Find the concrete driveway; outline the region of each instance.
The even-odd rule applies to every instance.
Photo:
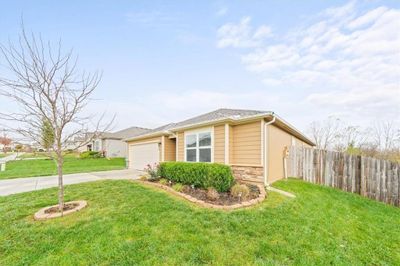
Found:
[[[13,154],[11,154],[2,158],[0,158],[0,162],[6,162],[16,160],[17,156],[18,155],[15,153]],[[23,154],[24,153],[19,153],[21,154],[17,154],[19,155]]]
[[[0,180],[0,196],[5,196],[13,194],[44,189],[58,186],[57,180],[58,176],[43,176],[39,177],[20,178],[12,179]],[[88,173],[68,174],[64,175],[64,185],[75,184],[79,183],[96,181],[100,180],[125,179],[138,179],[144,173],[141,171],[130,169],[125,169],[123,170],[118,170],[95,172]]]

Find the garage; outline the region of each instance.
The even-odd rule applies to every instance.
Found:
[[[134,144],[129,146],[130,168],[141,170],[142,170],[147,167],[148,164],[152,165],[160,162],[160,156],[159,143],[147,143],[145,144]]]

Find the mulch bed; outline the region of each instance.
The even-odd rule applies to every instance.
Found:
[[[64,206],[63,210],[64,212],[70,210],[74,209],[80,205],[77,203],[65,203]],[[44,213],[48,214],[55,213],[59,213],[60,211],[59,212],[59,208],[60,207],[56,206],[45,210]]]
[[[44,220],[65,216],[79,211],[87,206],[87,202],[84,200],[78,200],[76,201],[65,202],[64,205],[63,212],[60,212],[58,208],[58,204],[42,208],[34,214],[34,219],[37,220]]]
[[[253,200],[258,198],[260,194],[260,190],[258,186],[250,184],[244,183],[240,183],[246,185],[249,189],[250,193],[246,199],[241,199],[237,197],[232,196],[229,192],[219,192],[219,199],[212,200],[207,197],[207,190],[199,188],[193,188],[190,186],[184,186],[183,190],[180,192],[191,196],[196,199],[209,203],[216,205],[227,206],[232,205],[239,204],[245,201]],[[173,183],[167,183],[166,186],[171,187],[175,184]],[[156,180],[152,180],[151,182],[161,184]]]

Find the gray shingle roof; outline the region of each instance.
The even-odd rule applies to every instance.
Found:
[[[151,131],[151,130],[147,128],[137,127],[131,127],[113,133],[107,132],[106,132],[102,134],[102,138],[124,139],[127,138],[133,137],[144,134],[149,131]]]
[[[157,128],[149,130],[143,133],[129,138],[142,137],[153,135],[157,135],[165,132],[177,130],[182,129],[189,127],[208,123],[209,122],[215,122],[226,119],[239,120],[249,118],[256,116],[266,116],[273,115],[276,119],[287,126],[299,137],[304,140],[311,145],[316,145],[299,131],[289,124],[277,116],[274,112],[270,111],[251,110],[237,109],[232,109],[222,108],[214,111],[191,118],[177,123],[173,123],[167,124]],[[129,140],[127,137],[125,141]]]
[[[255,115],[272,113],[267,111],[250,110],[236,109],[230,109],[223,108],[204,114],[195,117],[176,123],[170,123],[151,130],[146,131],[141,134],[135,136],[146,135],[156,133],[160,133],[172,129],[201,123],[211,121],[215,121],[227,118],[240,119],[253,116]]]
[[[265,111],[252,110],[234,109],[229,109],[223,108],[211,112],[194,117],[177,123],[173,126],[176,128],[183,127],[188,125],[197,124],[204,122],[218,120],[226,118],[229,118],[240,119],[260,114],[272,113],[271,112]]]
[[[168,130],[172,128],[177,124],[173,123],[170,123],[165,125],[149,130],[148,131],[141,134],[140,135],[150,134],[158,132],[163,132]]]

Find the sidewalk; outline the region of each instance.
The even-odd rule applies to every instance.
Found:
[[[44,189],[58,186],[58,176],[40,176],[38,177],[18,178],[12,179],[0,180],[0,196],[5,196],[13,194]],[[144,173],[138,170],[128,169],[118,170],[86,173],[68,174],[63,176],[64,185],[75,184],[79,183],[110,179],[136,179]]]
[[[15,160],[17,157],[17,153],[15,153],[10,155],[9,155],[2,158],[0,158],[0,162],[6,162]],[[20,152],[19,156],[21,154]]]

